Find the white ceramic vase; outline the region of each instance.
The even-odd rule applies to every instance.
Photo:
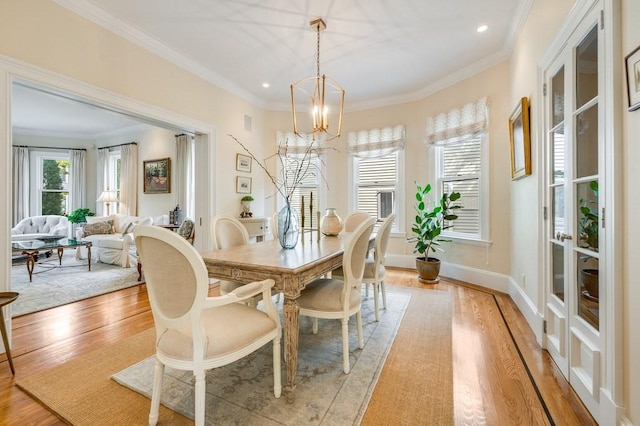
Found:
[[[343,225],[341,218],[338,215],[335,208],[327,208],[324,215],[321,220],[320,227],[322,234],[329,236],[337,236],[341,232]]]

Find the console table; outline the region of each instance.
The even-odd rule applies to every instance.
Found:
[[[257,242],[264,241],[264,236],[270,233],[270,219],[263,217],[250,217],[248,218],[239,218],[239,219],[248,231],[249,237],[255,237]]]

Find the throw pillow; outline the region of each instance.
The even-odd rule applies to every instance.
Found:
[[[124,231],[123,234],[125,234],[132,233],[137,226],[138,226],[138,222],[137,221],[135,222],[131,222]]]
[[[113,227],[113,220],[108,220],[110,221],[105,221],[92,223],[85,225],[84,230],[84,235],[87,236],[97,234],[114,234]]]

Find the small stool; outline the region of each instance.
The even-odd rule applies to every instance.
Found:
[[[3,311],[3,307],[15,301],[18,297],[20,293],[14,292],[0,292],[0,330],[2,337],[3,342],[12,374],[15,375],[14,365],[13,364],[10,350],[6,328],[5,323]]]

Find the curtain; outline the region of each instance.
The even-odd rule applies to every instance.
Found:
[[[100,195],[106,188],[108,181],[109,148],[102,148],[97,150],[98,157],[97,160],[97,165],[96,194]],[[101,216],[106,214],[106,211],[104,203],[98,203],[96,210],[96,215]]]
[[[70,204],[69,202],[70,213],[76,209],[85,207],[86,199],[86,150],[69,150],[70,164]]]
[[[12,214],[13,226],[21,220],[29,216],[29,151],[27,147],[12,147],[13,167],[13,201],[12,199],[13,210]]]
[[[194,163],[195,159],[194,154],[194,146],[193,138],[189,135],[182,134],[176,136],[177,151],[176,160],[176,168],[175,181],[176,185],[177,201],[183,210],[185,219],[188,218],[194,220],[195,216],[195,186]]]
[[[425,143],[429,145],[446,145],[461,142],[471,137],[477,136],[488,131],[488,124],[487,98],[485,97],[458,108],[454,108],[448,112],[439,114],[434,117],[427,117],[426,139]]]
[[[404,149],[405,135],[405,129],[404,125],[398,125],[394,127],[387,127],[380,129],[363,130],[355,132],[349,132],[348,136],[347,151],[349,155],[360,158],[382,158],[400,150]]]
[[[138,180],[138,171],[137,167],[138,161],[138,149],[137,144],[131,143],[121,147],[121,160],[120,183],[120,213],[133,216],[137,216]]]

